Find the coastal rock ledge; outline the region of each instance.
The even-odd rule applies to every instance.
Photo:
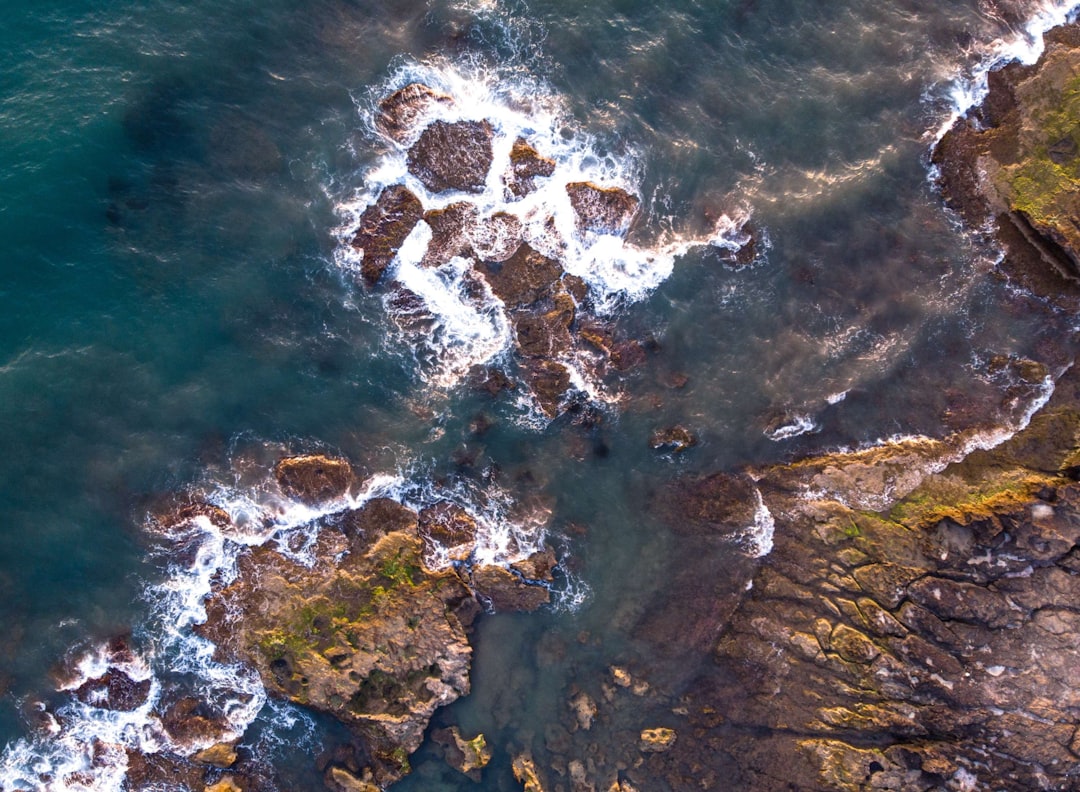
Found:
[[[747,471],[774,521],[773,546],[719,632],[704,670],[688,673],[678,687],[684,727],[671,749],[628,776],[641,789],[685,789],[694,786],[756,790],[910,790],[1080,790],[1080,405],[1080,374],[1074,366],[1057,369],[1058,381],[1050,401],[1010,439],[997,445],[989,430],[969,430],[938,440],[919,438]],[[992,218],[1005,253],[1001,274],[1061,308],[1080,309],[1080,57],[1080,26],[1070,25],[1048,33],[1046,52],[1035,66],[1010,65],[991,75],[988,99],[947,133],[934,153],[947,201],[978,229]],[[704,500],[683,505],[691,514],[725,514],[724,492],[681,485],[682,494],[702,491]]]
[[[629,657],[614,657],[610,680],[579,680],[596,704],[586,738],[566,724],[565,747],[534,744],[515,769],[525,789],[560,789],[544,778],[569,778],[573,789],[644,790],[730,789],[757,792],[898,790],[904,792],[1019,792],[1080,789],[1080,369],[1075,364],[1075,339],[1047,339],[1065,352],[1052,362],[1014,361],[1017,366],[1057,379],[1050,399],[1010,437],[1000,428],[966,429],[940,439],[909,438],[858,451],[827,454],[778,465],[679,479],[654,499],[653,513],[670,525],[672,584],[632,629],[640,643]],[[1011,65],[991,76],[988,100],[955,125],[935,152],[947,200],[977,229],[994,219],[1005,254],[1000,273],[1059,310],[1080,309],[1080,231],[1080,49],[1080,27],[1072,25],[1048,33],[1046,53],[1034,67]],[[768,515],[772,550],[763,559],[746,559],[746,569],[725,567],[732,580],[715,576],[715,554],[738,542],[758,513]]]

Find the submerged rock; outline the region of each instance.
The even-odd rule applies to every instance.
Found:
[[[143,680],[135,680],[119,669],[110,668],[102,677],[89,680],[75,690],[75,695],[79,700],[97,707],[117,711],[133,711],[147,702],[152,681],[148,678]]]
[[[383,134],[398,143],[406,142],[419,122],[438,105],[448,106],[453,104],[453,98],[447,94],[440,92],[420,83],[412,83],[400,89],[382,100],[379,104],[379,112],[376,118],[376,127]]]
[[[352,247],[363,254],[362,267],[362,276],[367,285],[372,286],[378,282],[408,236],[423,216],[423,207],[418,198],[404,186],[394,185],[383,190],[374,204],[368,207],[361,216],[358,229],[352,240]]]
[[[650,437],[649,446],[655,450],[669,450],[675,453],[681,453],[697,445],[697,438],[691,431],[681,425],[677,425],[666,429],[655,430]]]
[[[309,505],[316,505],[341,498],[347,493],[354,480],[354,475],[351,467],[347,460],[327,457],[323,455],[303,455],[281,459],[277,464],[274,471],[275,477],[283,493],[289,497]]]
[[[493,127],[485,120],[451,122],[437,121],[427,126],[408,152],[408,171],[416,177],[434,194],[452,190],[475,193],[482,193],[493,159]]]

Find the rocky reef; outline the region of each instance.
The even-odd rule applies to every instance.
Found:
[[[508,345],[517,368],[512,374],[547,418],[555,418],[573,406],[570,396],[586,380],[598,381],[641,364],[646,356],[642,342],[620,335],[608,317],[597,310],[589,284],[573,272],[571,236],[586,247],[599,243],[608,258],[613,253],[645,254],[627,240],[641,214],[641,200],[623,185],[580,180],[581,173],[559,171],[556,160],[540,149],[542,141],[507,135],[490,120],[469,118],[472,109],[457,108],[455,98],[416,82],[398,90],[380,102],[374,126],[405,159],[404,182],[381,187],[348,230],[351,252],[360,257],[358,269],[365,286],[388,293],[387,308],[398,325],[422,336],[439,323],[437,312],[419,286],[410,287],[395,264],[410,238],[424,245],[418,264],[427,274],[416,279],[435,277],[456,283],[470,309],[488,316],[496,302],[510,329]],[[466,119],[449,121],[442,117],[463,111]]]

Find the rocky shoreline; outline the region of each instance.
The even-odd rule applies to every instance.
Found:
[[[969,428],[942,439],[913,438],[764,467],[676,480],[654,499],[653,510],[678,540],[668,595],[628,621],[634,652],[612,657],[603,678],[574,680],[560,718],[529,739],[497,747],[452,725],[429,729],[436,711],[470,692],[475,620],[486,610],[531,612],[549,602],[556,556],[546,549],[503,566],[476,561],[476,517],[449,499],[415,509],[384,496],[347,506],[362,480],[347,460],[319,455],[285,456],[272,476],[283,497],[324,513],[304,558],[265,544],[243,550],[233,577],[214,579],[197,632],[214,643],[216,659],[249,668],[269,694],[337,720],[352,738],[319,758],[318,771],[333,792],[376,792],[403,778],[427,735],[450,765],[475,780],[499,752],[525,792],[636,792],[689,789],[810,790],[1069,790],[1080,784],[1080,369],[1059,362],[1075,353],[1072,339],[1060,339],[1054,361],[1000,360],[1017,384],[1007,398],[1039,407],[1010,438],[991,427]],[[621,336],[591,310],[587,285],[560,262],[555,232],[542,252],[522,236],[521,219],[505,212],[483,216],[470,198],[492,180],[520,199],[555,172],[553,162],[524,139],[513,140],[506,169],[493,173],[492,125],[485,120],[420,123],[454,98],[415,83],[384,99],[375,126],[406,153],[409,174],[432,193],[461,192],[461,200],[430,209],[404,183],[383,187],[349,232],[364,288],[387,291],[397,320],[424,323],[422,300],[394,278],[393,261],[421,222],[431,231],[418,266],[434,269],[465,260],[474,301],[496,298],[506,309],[521,378],[549,420],[573,408],[570,358],[591,360],[598,377],[642,364],[648,345]],[[1044,56],[1031,68],[1012,64],[992,74],[987,100],[953,126],[933,152],[944,198],[967,223],[995,236],[1005,253],[998,272],[1059,312],[1080,308],[1080,26],[1051,30]],[[217,704],[177,691],[158,691],[125,637],[105,647],[105,673],[69,687],[78,701],[116,713],[152,705],[151,721],[176,752],[93,745],[91,762],[113,762],[126,751],[124,788],[248,792],[277,788],[269,770],[248,754]],[[621,188],[576,181],[564,187],[579,232],[626,236],[636,219],[640,199]],[[233,517],[208,502],[189,502],[160,517],[155,530],[182,554],[208,526],[228,532]],[[765,557],[736,552],[726,580],[716,580],[714,557],[742,541],[752,526]],[[650,446],[680,454],[698,442],[682,425],[653,433]],[[477,371],[473,383],[494,393],[516,386],[503,374]]]

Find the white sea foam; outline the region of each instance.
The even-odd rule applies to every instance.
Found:
[[[976,54],[979,60],[974,68],[966,72],[955,66],[951,67],[951,73],[942,74],[945,90],[951,113],[933,136],[933,145],[937,143],[958,118],[982,102],[988,92],[987,77],[990,71],[1006,63],[1015,61],[1025,64],[1034,64],[1044,51],[1043,36],[1048,30],[1075,19],[1080,11],[1080,4],[1074,0],[1041,0],[1034,4],[1026,22],[1020,29],[1012,29],[1010,33],[994,40],[987,45],[977,45]]]
[[[407,84],[419,82],[454,97],[453,104],[434,103],[405,145],[394,144],[364,175],[364,190],[339,208],[344,219],[335,260],[347,270],[358,270],[363,257],[349,243],[360,216],[387,185],[404,184],[431,211],[464,199],[476,205],[481,218],[508,211],[522,222],[522,239],[542,254],[558,259],[567,273],[580,277],[587,285],[590,311],[608,317],[629,303],[645,299],[672,273],[676,259],[695,246],[710,245],[735,251],[750,240],[745,228],[750,212],[743,207],[732,216],[722,215],[709,237],[688,238],[669,232],[652,247],[629,242],[625,229],[606,233],[580,229],[565,185],[572,182],[589,182],[639,195],[642,153],[621,144],[619,154],[607,153],[605,142],[576,128],[566,102],[545,85],[516,73],[504,74],[472,64],[433,61],[404,63],[385,84],[376,88],[360,103],[362,120],[373,138],[378,100]],[[454,387],[474,365],[497,363],[513,348],[513,330],[501,302],[486,289],[480,295],[465,286],[469,268],[462,259],[432,270],[419,266],[431,231],[422,221],[401,249],[386,274],[418,297],[429,319],[419,330],[409,328],[409,316],[403,317],[404,343],[413,346],[421,378],[440,389]],[[430,120],[468,121],[485,119],[492,124],[494,160],[484,190],[476,195],[450,191],[432,195],[407,169],[407,147]],[[510,171],[510,150],[519,137],[556,162],[552,176],[533,179],[535,189],[521,197],[510,193],[503,178]],[[602,402],[613,400],[589,374],[588,359],[561,360],[571,371],[575,386]],[[383,299],[389,314],[399,313],[392,287]]]
[[[765,503],[759,490],[755,487],[754,492],[756,504],[754,518],[750,525],[743,530],[741,538],[750,554],[756,558],[761,558],[766,556],[772,551],[775,526],[773,515]]]
[[[807,415],[797,414],[788,417],[786,421],[780,425],[764,431],[765,437],[776,442],[819,431],[820,427],[814,419]]]
[[[270,701],[255,669],[214,659],[215,645],[192,630],[207,619],[206,600],[212,589],[236,579],[238,557],[245,547],[268,545],[300,564],[315,564],[315,543],[322,519],[361,506],[375,497],[389,497],[417,510],[446,499],[463,507],[477,522],[477,547],[469,562],[508,565],[544,547],[550,511],[541,505],[522,509],[503,488],[463,483],[435,487],[420,464],[397,472],[370,476],[359,489],[317,508],[288,499],[269,475],[248,487],[224,482],[202,488],[197,497],[227,513],[231,522],[221,526],[203,514],[166,529],[151,519],[147,530],[164,535],[175,552],[163,554],[168,567],[163,581],[145,587],[149,619],[139,632],[152,636],[149,646],[117,653],[107,645],[92,647],[77,656],[58,688],[72,692],[110,672],[121,672],[135,682],[150,681],[145,701],[130,711],[109,709],[104,687],[74,695],[55,714],[42,712],[42,727],[31,736],[9,744],[0,756],[0,790],[9,791],[87,792],[121,788],[127,768],[127,750],[148,754],[167,752],[188,756],[217,742],[239,739],[261,712],[272,727],[260,738],[262,749],[272,754],[278,731],[291,733],[291,744],[311,738],[315,728],[308,717],[288,705]],[[190,690],[221,716],[222,729],[203,738],[177,739],[166,730],[161,719],[165,680],[187,675]],[[556,595],[562,608],[584,598],[580,587]],[[428,561],[439,567],[451,563],[449,556],[435,549]]]

